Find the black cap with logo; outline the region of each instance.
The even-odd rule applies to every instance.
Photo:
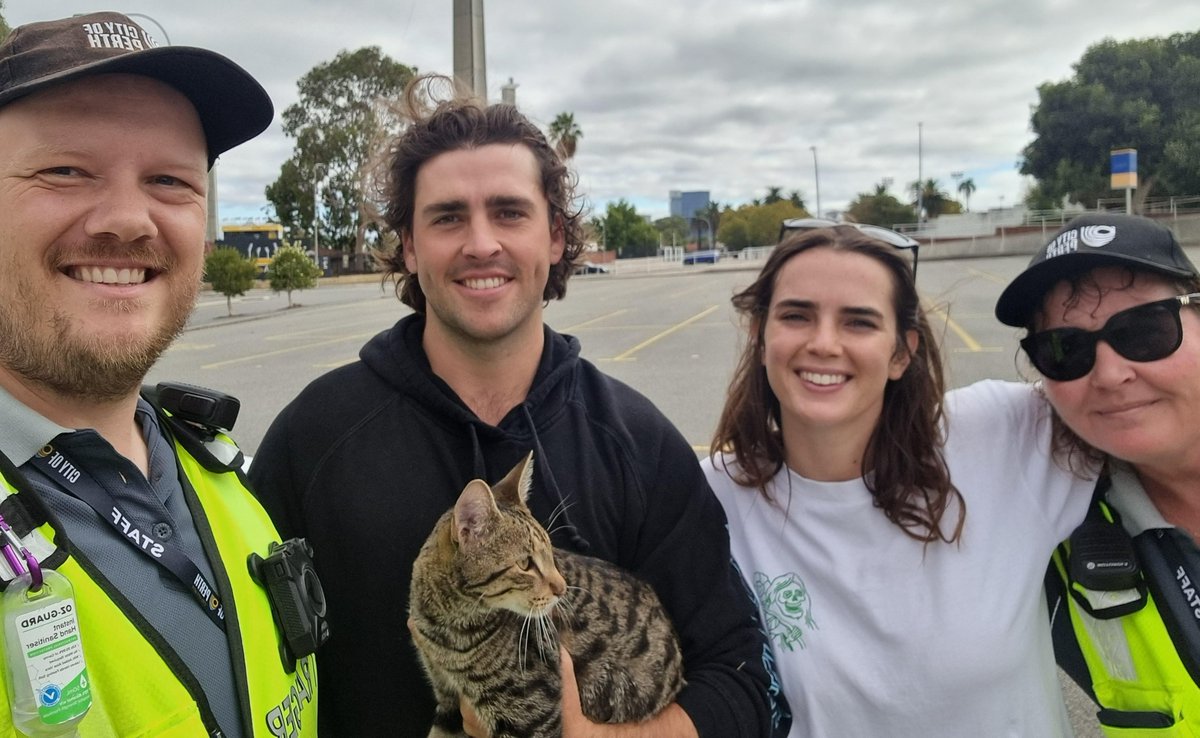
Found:
[[[1088,213],[1073,219],[1036,253],[1024,271],[1005,288],[996,304],[995,315],[1002,323],[1017,327],[1027,327],[1034,313],[1040,308],[1044,296],[1060,281],[1095,267],[1108,265],[1123,266],[1178,278],[1197,277],[1198,271],[1181,248],[1170,229],[1152,220],[1137,216],[1103,213]]]
[[[27,24],[14,29],[0,44],[0,106],[53,85],[88,76],[109,73],[137,74],[157,79],[179,90],[196,107],[206,138],[210,166],[220,154],[256,136],[270,124],[274,110],[268,95],[258,82],[234,62],[214,52],[193,47],[157,46],[151,35],[125,15],[113,12],[98,12],[57,20]]]

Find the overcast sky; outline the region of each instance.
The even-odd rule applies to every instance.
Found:
[[[575,160],[581,192],[598,212],[609,201],[624,197],[653,218],[668,215],[668,190],[709,190],[716,201],[737,205],[762,196],[769,184],[800,191],[813,211],[818,194],[812,147],[816,148],[821,209],[839,208],[888,177],[897,196],[921,173],[955,191],[955,171],[976,183],[971,210],[1014,204],[1022,198],[1026,184],[1017,172],[1021,149],[1031,140],[1029,117],[1039,83],[1066,79],[1086,47],[1108,36],[1121,40],[1200,30],[1200,2],[1189,0],[741,0],[682,2],[678,0],[485,0],[488,92],[494,101],[510,76],[517,83],[517,104],[543,128],[561,111],[573,112],[583,134]],[[378,44],[393,59],[428,72],[453,73],[451,0],[138,0],[127,4],[53,0],[6,0],[5,16],[11,25],[111,7],[134,15],[155,36],[164,28],[172,44],[208,47],[229,56],[256,76],[276,102],[276,118],[269,131],[223,156],[218,165],[221,219],[264,217],[265,191],[294,145],[281,131],[280,112],[295,101],[297,78],[344,50]]]

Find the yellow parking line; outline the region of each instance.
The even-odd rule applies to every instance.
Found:
[[[339,338],[293,346],[272,351],[240,357],[228,360],[202,365],[201,369],[212,369],[239,363],[254,361],[260,359],[306,349],[343,342],[350,340],[360,339],[376,335],[377,331],[343,336]]]
[[[580,329],[622,314],[629,311],[628,309],[620,309],[610,313],[564,328],[562,332],[568,333],[576,331]]]
[[[633,355],[642,349],[707,316],[719,309],[720,305],[714,305],[682,322],[677,324],[642,342],[630,349],[615,357],[612,357],[611,361],[619,361],[630,360]]]
[[[967,351],[972,352],[980,352],[984,350],[982,346],[961,326],[956,322],[943,310],[939,308],[927,307],[927,311],[931,314],[939,316],[945,320],[946,324],[963,342],[966,346]]]
[[[972,267],[967,267],[967,271],[974,276],[980,277],[1001,285],[1007,285],[1008,281],[988,272],[983,271]]]

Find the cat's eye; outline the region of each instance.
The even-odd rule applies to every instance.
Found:
[[[534,564],[532,557],[526,557],[519,565],[520,569],[524,571],[529,571],[533,568]]]

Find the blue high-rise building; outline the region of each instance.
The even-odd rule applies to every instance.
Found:
[[[670,200],[670,214],[690,220],[695,217],[697,212],[708,207],[710,203],[710,191],[698,191],[684,192],[672,190],[669,194]]]

